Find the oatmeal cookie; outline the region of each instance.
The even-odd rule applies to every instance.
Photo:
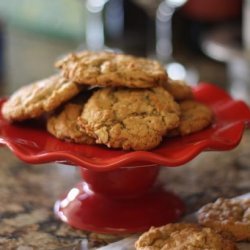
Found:
[[[72,53],[56,63],[56,67],[61,68],[64,77],[73,81],[90,85],[109,86],[124,86],[132,88],[144,88],[162,85],[167,81],[168,77],[163,67],[156,61],[127,55],[108,52],[95,52],[86,51],[79,53]]]
[[[218,198],[214,203],[210,203],[201,208],[198,212],[198,220],[200,224],[213,228],[217,231],[221,233],[226,236],[233,237],[233,239],[238,241],[245,240],[250,240],[250,199],[230,199]]]
[[[192,100],[187,100],[179,103],[181,110],[180,124],[179,127],[170,132],[170,136],[182,135],[182,136],[197,132],[207,127],[212,123],[213,117],[213,113],[211,109],[207,106],[199,102]]]
[[[47,130],[53,135],[57,138],[60,139],[77,143],[95,144],[94,143],[95,140],[86,134],[83,130],[79,130],[77,123],[77,119],[80,115],[82,111],[84,104],[79,104],[70,102],[65,105],[61,111],[57,114],[52,115],[47,121]]]
[[[66,80],[60,76],[56,75],[49,78],[22,87],[11,95],[11,96],[4,104],[2,109],[2,113],[5,119],[12,121],[22,121],[28,119],[36,118],[40,116],[46,112],[50,112],[59,106],[64,102],[68,100],[79,93],[83,87],[73,82]]]
[[[93,94],[86,104],[78,121],[79,126],[83,128],[90,136],[96,138],[96,142],[100,144],[104,144],[112,148],[122,148],[126,150],[132,149],[135,150],[148,150],[157,146],[161,141],[163,136],[170,130],[178,126],[180,113],[179,106],[173,99],[171,95],[162,87],[149,89],[105,88],[99,90]]]
[[[152,228],[147,232],[141,235],[135,244],[136,250],[195,250],[199,249],[214,250],[232,250],[237,249],[234,243],[228,239],[225,239],[210,228],[204,228],[194,224],[177,223],[175,224],[170,224],[157,228]]]
[[[179,80],[173,80],[169,78],[167,82],[165,82],[164,86],[167,90],[174,98],[177,101],[181,101],[189,99],[193,99],[193,93],[191,87],[186,84],[185,81]]]

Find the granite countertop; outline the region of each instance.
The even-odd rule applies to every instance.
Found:
[[[64,192],[75,184],[80,179],[77,169],[71,166],[52,164],[36,165],[28,165],[22,162],[13,155],[7,148],[0,147],[0,198],[1,202],[0,211],[0,249],[16,249],[20,250],[43,249],[64,249],[64,247],[70,247],[66,249],[78,249],[77,247],[82,242],[88,242],[89,246],[105,245],[106,243],[114,241],[122,236],[96,234],[73,229],[67,225],[56,219],[53,213],[53,205],[57,198]],[[250,156],[249,152],[250,144],[250,131],[246,131],[239,146],[233,150],[225,152],[205,152],[201,154],[189,163],[184,166],[176,168],[162,168],[159,180],[165,183],[168,189],[173,191],[182,197],[187,205],[187,213],[191,213],[207,202],[213,201],[218,197],[231,197],[243,194],[250,191]]]

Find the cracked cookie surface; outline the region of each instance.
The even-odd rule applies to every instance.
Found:
[[[77,119],[80,115],[82,111],[84,104],[71,103],[67,103],[59,113],[57,114],[52,115],[47,121],[47,130],[53,135],[57,138],[60,139],[67,141],[78,143],[94,144],[95,140],[89,136],[82,130],[79,129],[77,123]]]
[[[181,111],[180,122],[179,127],[170,132],[170,135],[174,136],[178,135],[182,135],[182,136],[186,135],[203,130],[211,124],[213,119],[213,113],[211,109],[207,106],[199,102],[192,100],[187,100],[179,102],[179,103]]]
[[[132,149],[135,150],[148,150],[157,146],[161,141],[163,136],[170,130],[178,126],[180,113],[179,106],[173,99],[171,95],[162,87],[148,89],[104,88],[97,91],[93,94],[86,104],[82,113],[78,121],[79,126],[83,128],[90,136],[96,138],[96,143],[100,144],[104,144],[112,148],[122,148],[126,150]]]
[[[156,228],[152,228],[147,232],[141,235],[135,244],[136,250],[195,250],[199,249],[214,250],[232,250],[237,249],[235,245],[231,240],[225,239],[210,228],[204,228],[199,226],[195,224],[177,223],[175,224],[168,224],[168,225]]]
[[[211,227],[212,228],[226,236],[232,237],[233,239],[238,241],[245,240],[250,240],[250,199],[230,199],[218,198],[214,203],[210,203],[201,208],[198,212],[198,220],[200,224]]]
[[[2,109],[2,113],[5,119],[9,121],[22,121],[28,119],[36,118],[42,115],[47,112],[53,111],[55,109],[63,103],[76,95],[80,92],[83,87],[73,82],[66,80],[58,75],[56,75],[51,77],[22,87],[11,95],[9,99],[5,102]]]
[[[97,52],[85,51],[78,53],[73,53],[60,60],[56,63],[56,67],[60,68],[64,77],[78,83],[82,83],[91,85],[108,86],[123,86],[133,88],[144,88],[160,86],[166,82],[168,78],[164,68],[156,61],[122,54],[118,54],[110,52]]]

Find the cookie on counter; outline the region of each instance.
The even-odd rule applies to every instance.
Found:
[[[193,94],[192,89],[185,81],[181,80],[175,80],[168,78],[168,81],[165,82],[164,86],[169,93],[173,96],[176,101],[181,101],[189,99],[193,99]]]
[[[107,86],[123,86],[131,88],[144,88],[160,86],[166,82],[168,78],[164,68],[156,61],[122,54],[118,54],[110,52],[97,52],[85,51],[83,52],[70,54],[56,63],[56,67],[60,68],[64,77],[75,82],[92,85]]]
[[[218,198],[214,203],[210,203],[202,207],[198,212],[198,222],[201,224],[212,228],[226,236],[232,237],[236,241],[246,240],[250,240],[250,198],[240,199],[232,199]]]
[[[141,235],[135,244],[136,250],[179,250],[183,249],[190,250],[204,249],[211,250],[233,250],[237,249],[234,243],[230,239],[225,239],[210,228],[204,228],[194,224],[178,223],[173,224],[168,224],[164,226],[156,228],[152,228],[147,232]]]
[[[70,99],[79,93],[83,88],[83,87],[71,81],[65,80],[62,76],[56,75],[49,78],[27,85],[22,87],[11,95],[9,99],[5,102],[2,109],[2,113],[5,119],[12,122],[15,121],[22,121],[28,119],[36,118],[44,114],[44,113],[52,111],[66,101]]]
[[[180,124],[177,128],[172,131],[171,131],[170,135],[173,136],[182,135],[182,136],[186,135],[203,130],[211,124],[213,120],[213,113],[211,109],[207,106],[197,101],[193,100],[187,100],[179,102],[179,103],[181,111]]]
[[[162,87],[156,87],[158,88],[145,89],[111,88],[104,88],[97,91],[92,95],[84,107],[83,111],[78,121],[79,126],[83,128],[90,136],[96,138],[96,143],[100,144],[104,144],[112,148],[121,148],[125,150],[133,149],[134,150],[148,150],[157,146],[161,141],[163,136],[170,130],[176,128],[179,124],[180,111],[179,106],[174,100],[172,96]]]

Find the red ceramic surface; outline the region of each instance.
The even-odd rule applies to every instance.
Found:
[[[84,180],[73,188],[58,201],[55,206],[55,213],[60,219],[74,227],[81,229],[105,233],[125,233],[143,231],[152,226],[158,226],[175,221],[184,213],[184,205],[178,197],[159,186],[154,185],[159,169],[158,165],[164,165],[169,167],[178,166],[190,160],[204,150],[228,150],[233,148],[239,143],[245,128],[250,124],[250,109],[242,102],[233,100],[222,90],[214,85],[208,84],[200,84],[194,91],[196,99],[208,105],[213,109],[215,116],[212,126],[207,129],[189,136],[170,139],[166,137],[159,147],[151,151],[139,151],[135,152],[110,149],[104,146],[79,145],[61,141],[48,134],[42,125],[29,122],[24,124],[18,124],[12,125],[5,121],[0,113],[0,144],[5,145],[17,156],[25,162],[35,164],[48,162],[59,161],[69,164],[81,166],[81,173]],[[1,100],[0,105],[2,106],[5,100]]]
[[[152,186],[157,175],[159,167],[155,166],[122,168],[116,170],[103,172],[99,172],[88,170],[82,170],[85,181],[80,183],[73,188],[55,204],[55,213],[61,220],[76,228],[103,233],[124,233],[141,232],[147,230],[152,226],[160,226],[168,223],[177,221],[184,212],[184,204],[177,196],[164,190],[160,185]]]
[[[177,166],[189,161],[204,150],[228,150],[234,148],[240,141],[245,128],[250,122],[250,112],[245,103],[231,99],[231,97],[221,89],[211,84],[201,84],[194,89],[196,99],[210,106],[216,115],[213,124],[210,128],[188,136],[170,139],[166,138],[158,147],[150,151],[127,151],[110,149],[104,146],[83,145],[79,145],[58,140],[52,136],[41,127],[24,124],[12,125],[5,121],[0,114],[0,143],[6,145],[18,157],[25,162],[34,164],[58,161],[66,162],[70,164],[81,166],[98,171],[105,171],[118,168],[122,166],[135,165],[156,164],[170,167]],[[5,101],[1,100],[1,105]]]
[[[201,0],[188,0],[184,6],[183,4],[182,11],[182,12],[186,14],[190,19],[206,22],[222,22],[228,20],[235,18],[240,17],[242,10],[242,0]]]

